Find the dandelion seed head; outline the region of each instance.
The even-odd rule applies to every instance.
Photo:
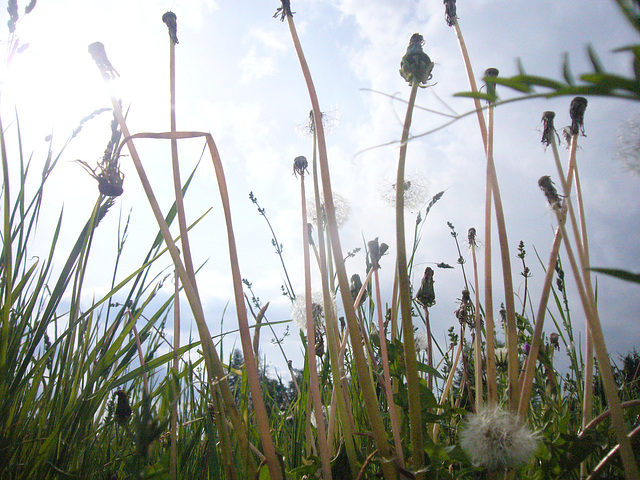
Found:
[[[292,318],[294,321],[302,331],[306,332],[307,328],[306,311],[306,297],[303,295],[297,295],[294,301],[292,309]],[[318,290],[311,292],[312,306],[312,313],[316,327],[317,328],[323,328],[325,320],[325,315],[323,295],[322,291]],[[332,308],[336,311],[335,299],[332,295]]]
[[[337,193],[333,192],[333,201],[338,229],[348,220],[350,212],[350,207],[345,197]],[[314,226],[318,227],[318,218],[320,218],[322,227],[326,227],[326,213],[324,199],[321,195],[320,215],[317,211],[315,199],[311,198],[307,200],[307,216],[308,222],[312,223]]]
[[[417,351],[425,351],[427,350],[428,342],[428,337],[426,332],[424,331],[417,331],[414,333],[414,337],[415,347]]]
[[[427,180],[423,177],[415,175],[405,179],[404,184],[404,208],[411,212],[419,211],[425,205],[428,200],[429,185]],[[396,181],[383,184],[380,189],[380,197],[385,203],[394,208],[396,204]]]
[[[519,467],[531,459],[537,448],[539,436],[533,432],[513,414],[498,407],[480,409],[477,413],[468,415],[465,425],[460,435],[460,445],[470,458],[475,467],[484,467],[491,470]]]

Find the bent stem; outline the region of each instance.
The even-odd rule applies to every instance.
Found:
[[[393,456],[382,418],[374,388],[368,374],[368,368],[357,323],[357,317],[350,291],[349,281],[343,259],[343,255],[339,236],[333,199],[322,115],[312,78],[300,43],[292,16],[288,14],[286,16],[294,45],[309,94],[312,106],[315,127],[317,133],[319,161],[326,210],[329,235],[334,258],[336,259],[336,270],[347,323],[351,340],[354,361],[374,439],[381,458],[381,465],[384,477],[389,480],[397,478],[396,470],[393,464]]]

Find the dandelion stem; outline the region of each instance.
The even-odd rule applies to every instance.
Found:
[[[291,15],[287,15],[287,20],[296,52],[310,96],[318,142],[319,163],[322,181],[330,241],[336,263],[336,267],[340,289],[352,346],[354,361],[363,396],[366,409],[368,413],[374,439],[382,458],[381,464],[384,478],[388,480],[397,478],[396,471],[392,463],[392,454],[372,382],[369,378],[367,365],[359,332],[356,313],[352,301],[349,282],[344,263],[342,250],[340,242],[331,185],[326,144],[321,112],[315,88],[297,33],[293,19]]]
[[[309,366],[310,391],[312,398],[318,434],[318,443],[320,454],[323,476],[324,480],[331,480],[331,476],[330,457],[327,445],[327,439],[325,422],[323,414],[323,407],[318,377],[315,349],[316,339],[316,331],[315,322],[313,314],[313,305],[311,287],[311,277],[309,243],[307,220],[306,197],[304,179],[304,172],[301,172],[300,178],[303,243],[304,274],[305,282],[306,322],[307,338],[307,358]]]

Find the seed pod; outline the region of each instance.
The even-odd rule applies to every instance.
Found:
[[[445,19],[448,26],[453,26],[457,18],[456,5],[456,0],[443,0],[445,7]]]
[[[571,130],[571,135],[576,135],[580,133],[585,137],[584,124],[584,114],[586,110],[588,102],[586,98],[582,97],[575,97],[572,101],[570,105],[570,116],[572,121]]]
[[[114,79],[119,76],[118,72],[114,69],[107,57],[104,45],[100,42],[96,42],[89,45],[88,50],[94,60],[100,71],[102,75],[105,80],[110,80]]]
[[[554,124],[555,112],[551,111],[545,111],[542,116],[543,128],[542,140],[541,141],[545,146],[549,146],[553,139],[554,133],[556,136],[558,135],[555,129]]]
[[[174,45],[178,44],[177,31],[177,19],[176,14],[168,10],[162,17],[162,21],[167,25],[169,33],[170,38]]]
[[[558,194],[553,182],[549,176],[544,176],[539,179],[538,184],[548,201],[552,208],[560,208],[561,206],[560,196]]]
[[[415,81],[419,84],[426,84],[428,80],[432,78],[431,72],[434,66],[434,64],[423,50],[424,40],[422,34],[414,33],[411,38],[406,53],[402,59],[400,73],[403,78],[412,85]]]

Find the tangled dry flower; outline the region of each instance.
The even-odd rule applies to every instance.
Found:
[[[463,430],[460,435],[460,445],[470,458],[474,466],[493,470],[518,467],[530,460],[537,448],[539,436],[533,432],[513,414],[498,407],[488,407],[468,416]]]

